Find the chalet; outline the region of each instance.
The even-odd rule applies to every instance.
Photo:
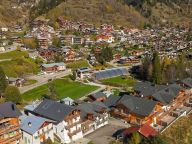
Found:
[[[74,37],[73,37],[72,41],[72,45],[79,45],[83,44],[84,40],[82,37],[78,37],[76,36]]]
[[[48,47],[48,38],[41,36],[40,36],[36,39],[38,39],[39,47],[45,49],[49,48]]]
[[[19,117],[21,114],[21,113],[12,102],[5,102],[0,104],[0,143],[3,144],[12,144],[10,143],[19,144],[20,142],[20,140],[22,136],[20,132]]]
[[[121,64],[128,64],[139,63],[140,61],[137,57],[131,56],[126,57],[128,56],[123,56],[125,57],[121,57],[118,62]]]
[[[86,78],[90,77],[91,74],[90,73],[92,70],[89,68],[81,68],[77,69],[77,76],[80,78]]]
[[[128,95],[124,95],[119,99],[115,105],[115,108],[111,111],[112,115],[120,117],[126,121],[132,124],[141,125],[147,122],[151,122],[149,123],[155,122],[156,116],[155,114],[158,109],[157,102],[156,102],[152,100],[148,100],[133,96]]]
[[[82,37],[80,37],[73,35],[67,35],[65,36],[61,36],[60,38],[62,43],[67,43],[73,45],[79,45],[83,44],[84,40]]]
[[[89,97],[90,101],[98,101],[102,102],[106,100],[107,98],[107,96],[102,92],[96,92],[98,93],[91,94]]]
[[[12,39],[14,43],[22,44],[22,40],[21,37],[17,36],[13,36]]]
[[[53,59],[55,55],[55,52],[49,49],[39,49],[38,52],[41,57],[47,60]]]
[[[97,43],[104,42],[109,43],[113,43],[115,38],[111,35],[102,35],[104,34],[97,36],[96,41]]]
[[[34,113],[39,116],[53,121],[53,127],[54,135],[60,142],[61,143],[71,143],[71,142],[83,137],[83,134],[81,128],[81,121],[80,114],[81,116],[81,111],[71,106],[67,105],[57,102],[50,100],[45,99],[43,102],[34,109]]]
[[[62,62],[58,63],[54,63],[48,64],[42,64],[41,67],[42,71],[47,72],[53,72],[62,71],[66,70],[66,67],[64,63]]]
[[[21,125],[22,137],[23,143],[30,144],[39,144],[43,143],[48,139],[49,139],[53,142],[54,142],[54,138],[53,125],[51,120],[45,118],[39,117],[33,115],[25,118],[25,119],[21,121]]]
[[[76,107],[78,109],[81,111],[81,116],[82,122],[81,127],[82,125],[82,130],[83,136],[87,135],[101,127],[102,127],[108,124],[109,123],[108,119],[109,119],[108,109],[103,103],[95,101],[96,102],[90,103],[84,103]]]

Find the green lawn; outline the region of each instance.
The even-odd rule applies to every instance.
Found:
[[[12,59],[20,57],[24,57],[22,56],[27,57],[28,56],[28,52],[24,51],[20,51],[16,50],[14,51],[13,51],[5,53],[1,53],[0,55],[0,59]]]
[[[57,79],[53,81],[55,85],[56,89],[56,92],[60,99],[67,97],[69,97],[73,99],[77,99],[99,88],[95,86],[91,86],[87,85],[77,82],[70,81],[69,79]],[[30,101],[43,98],[44,95],[48,94],[48,85],[46,84],[31,90],[23,94],[22,96],[25,101]]]
[[[125,76],[117,76],[119,77],[115,77],[107,79],[101,80],[101,82],[107,85],[115,86],[119,87],[117,86],[124,86],[133,87],[136,81],[132,78]]]
[[[0,65],[3,69],[6,75],[10,77],[20,77],[26,74],[32,73],[34,74],[38,73],[39,69],[39,67],[36,63],[35,64],[32,60],[23,58],[15,59],[16,60],[6,61],[0,62]]]
[[[67,68],[76,69],[85,67],[89,67],[89,65],[87,61],[85,60],[81,60],[73,62],[67,64]]]
[[[27,86],[37,83],[37,80],[29,79],[30,80],[26,80],[26,83],[25,81],[24,86]]]

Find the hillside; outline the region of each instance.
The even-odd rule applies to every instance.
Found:
[[[191,20],[192,14],[192,1],[190,0],[123,0],[130,6],[132,6],[140,12],[140,14],[147,18],[151,23],[156,24],[165,24],[178,25],[183,24],[188,26],[188,25],[192,23],[192,18]]]
[[[157,24],[165,24],[178,25],[183,24],[188,25],[192,23],[192,0],[88,0],[90,1],[84,0],[30,0],[0,0],[0,25],[14,23],[19,22],[23,22],[28,19],[28,18],[32,20],[39,16],[43,16],[52,20],[56,20],[57,17],[62,16],[68,19],[77,20],[83,20],[88,22],[97,24],[104,23],[111,23],[115,25],[120,25],[134,27],[143,27],[144,23]],[[30,17],[28,15],[30,12]]]
[[[68,19],[77,20],[81,20],[92,23],[96,24],[105,23],[111,23],[116,25],[137,26],[141,26],[148,21],[144,18],[144,17],[140,15],[140,13],[135,10],[135,8],[130,7],[127,5],[118,0],[99,0],[101,1],[95,0],[88,0],[90,1],[84,0],[65,0],[65,2],[62,2],[56,6],[52,8],[49,7],[50,10],[40,9],[46,7],[44,3],[39,3],[39,10],[35,9],[32,13],[32,17],[36,17],[33,15],[43,14],[43,12],[46,18],[54,20],[60,16],[62,16]]]
[[[20,22],[23,23],[26,18],[27,20],[28,14],[27,16],[28,10],[28,9],[22,5],[18,5],[21,4],[17,1],[19,0],[0,0],[0,26],[4,26],[6,25],[10,26],[11,24],[20,23]]]

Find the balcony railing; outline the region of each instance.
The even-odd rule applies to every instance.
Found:
[[[70,132],[67,134],[71,137],[82,131],[80,128],[72,132]]]
[[[16,141],[20,139],[22,135],[20,133],[18,134],[17,134],[14,136],[4,139],[0,139],[0,144],[10,144],[12,142]]]
[[[82,121],[80,120],[76,122],[74,122],[72,123],[67,125],[67,126],[64,127],[67,129],[69,129],[77,125],[82,123]]]
[[[7,125],[9,126],[1,127],[0,128],[0,135],[11,132],[12,131],[18,130],[19,128],[19,126],[17,125]]]

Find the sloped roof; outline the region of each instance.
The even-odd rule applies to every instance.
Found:
[[[46,122],[51,122],[51,121],[45,118],[39,117],[32,115],[34,116],[29,116],[22,121],[21,122],[21,130],[22,130],[32,135],[39,130],[40,127]]]
[[[62,62],[58,63],[54,63],[46,64],[42,64],[42,67],[48,68],[49,67],[60,66],[64,66],[66,65]]]
[[[158,134],[156,130],[149,125],[147,124],[145,124],[139,129],[139,133],[146,137],[147,138],[156,136]]]
[[[118,103],[120,103],[124,105],[129,111],[131,113],[132,113],[142,116],[146,116],[150,115],[154,108],[156,104],[156,102],[152,100],[149,100],[137,97],[136,96],[124,95],[119,101]]]
[[[104,100],[104,104],[108,107],[111,107],[116,105],[116,104],[119,100],[121,97],[120,96],[110,95],[106,100],[105,102]]]
[[[140,82],[136,83],[136,85],[134,86],[134,90],[140,93],[140,95],[144,96],[142,97],[150,96],[159,91],[167,87],[163,85],[157,85],[153,84],[150,82]]]
[[[96,99],[104,97],[108,97],[102,92],[99,92],[92,94],[92,98],[93,97]]]
[[[22,114],[21,113],[14,103],[10,102],[4,102],[6,103],[1,103],[0,106],[0,118],[11,118],[18,117]]]
[[[181,89],[182,91],[182,87],[178,86],[180,85],[174,84],[170,84],[172,85],[168,85],[166,88],[159,91],[153,94],[152,96],[157,100],[164,104],[168,104],[176,97],[177,97],[180,91]]]
[[[80,105],[79,105],[75,108],[81,110],[81,118],[85,119],[88,113],[89,114],[94,114],[92,115],[97,116],[100,111],[104,109],[108,110],[106,109],[108,109],[102,102],[98,102],[96,101],[92,103],[84,103]]]
[[[181,83],[185,84],[187,87],[192,88],[192,78],[187,78],[182,80],[181,79]]]
[[[45,99],[42,103],[38,105],[38,107],[33,111],[37,114],[43,117],[60,122],[69,114],[74,110],[74,107],[64,104],[62,104],[58,102],[51,100]]]

